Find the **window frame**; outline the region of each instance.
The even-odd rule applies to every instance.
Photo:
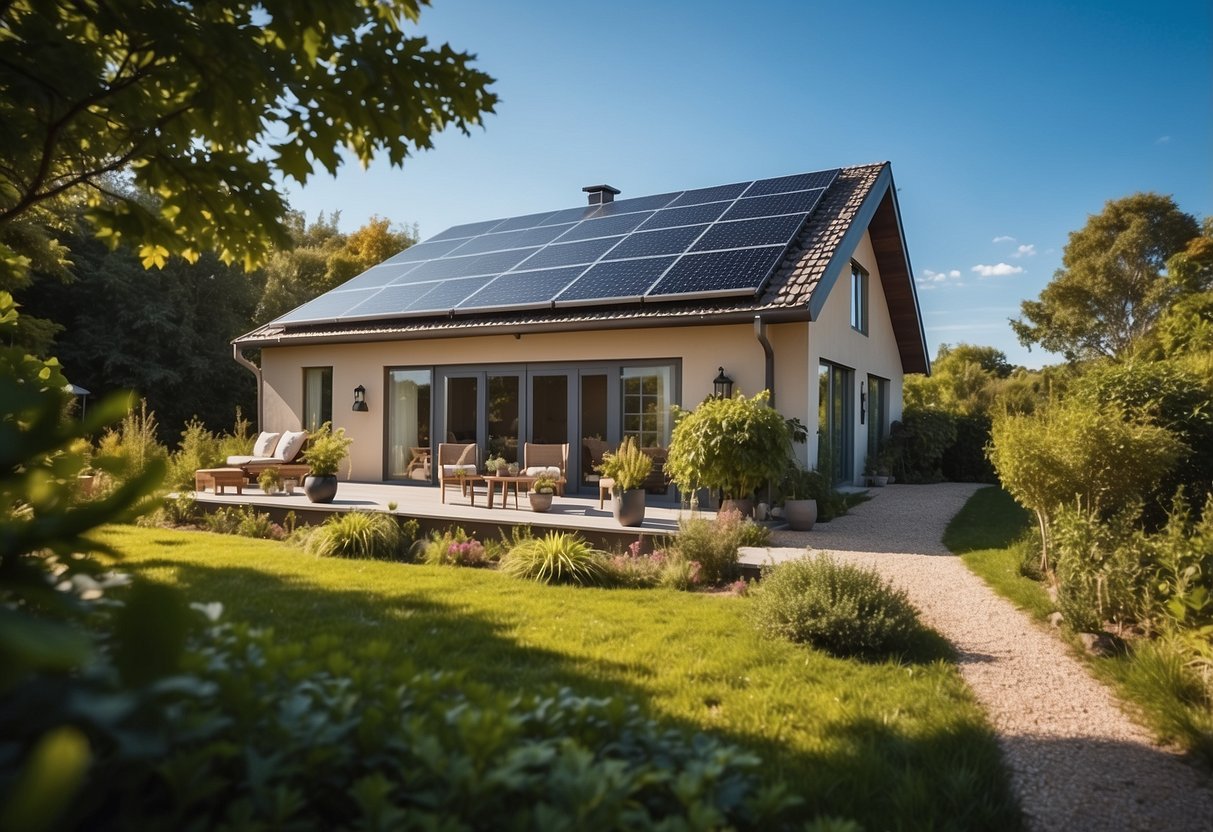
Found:
[[[302,427],[310,432],[314,432],[327,421],[331,424],[333,419],[334,378],[332,366],[308,366],[302,368],[303,372],[302,399]],[[310,398],[311,383],[310,379],[313,372],[318,372],[320,376],[319,407],[319,420],[314,426],[310,424],[309,402]],[[325,398],[326,377],[327,379],[327,402]]]
[[[850,322],[852,330],[866,336],[869,332],[869,304],[868,300],[870,279],[869,273],[857,261],[851,261],[850,304]]]

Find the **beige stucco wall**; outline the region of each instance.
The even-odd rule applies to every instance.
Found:
[[[534,365],[600,361],[655,360],[681,359],[681,404],[690,407],[712,393],[712,383],[721,365],[735,381],[735,389],[751,395],[765,386],[764,353],[751,324],[595,332],[525,334],[518,338],[511,334],[450,339],[265,348],[263,354],[265,430],[299,429],[302,418],[304,367],[333,366],[333,426],[344,427],[355,440],[351,448],[352,480],[379,481],[383,474],[385,368],[446,365]],[[782,398],[785,387],[789,407],[801,406],[800,419],[805,419],[806,379],[801,363],[807,343],[806,324],[783,324],[767,329],[776,353],[776,386]],[[364,385],[369,412],[352,412],[353,387]],[[795,360],[779,361],[782,353]]]
[[[809,327],[808,359],[804,367],[810,378],[807,383],[808,391],[809,434],[812,438],[817,431],[818,397],[817,371],[822,359],[853,369],[855,382],[852,386],[853,448],[852,468],[857,483],[863,470],[870,424],[859,424],[859,381],[866,381],[868,373],[890,380],[889,402],[890,416],[893,421],[901,417],[903,372],[878,268],[869,236],[866,232],[852,256],[869,273],[869,319],[868,334],[859,333],[850,327],[850,264],[845,263],[830,292],[820,315]]]

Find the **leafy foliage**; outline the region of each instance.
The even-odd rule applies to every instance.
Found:
[[[353,511],[334,515],[322,525],[313,529],[307,536],[305,549],[308,553],[322,557],[365,558],[388,560],[403,560],[412,542],[394,516],[381,512],[367,512]],[[414,524],[413,533],[417,530]]]
[[[1070,507],[1062,507],[1054,521],[1054,533],[1058,604],[1065,620],[1077,631],[1100,632],[1106,620],[1122,626],[1138,619],[1142,571],[1139,553],[1129,544],[1133,539],[1133,524],[1137,512],[1130,510],[1103,521]]]
[[[1140,193],[1106,203],[1102,212],[1090,217],[1085,227],[1072,233],[1063,253],[1062,266],[1037,300],[1022,302],[1023,319],[1011,321],[1013,329],[1024,346],[1036,344],[1074,360],[1126,355],[1146,334],[1183,288],[1164,274],[1167,261],[1200,234],[1195,218],[1179,210],[1172,198],[1151,193]]]
[[[769,392],[763,391],[748,399],[739,393],[728,399],[711,398],[703,402],[694,411],[678,413],[664,470],[684,493],[692,493],[702,487],[721,489],[726,498],[746,499],[764,482],[777,479],[783,472],[784,462],[790,454],[790,437],[788,425],[778,411],[768,405]]]
[[[310,473],[314,476],[336,476],[342,462],[348,457],[348,449],[354,440],[347,436],[344,428],[339,428],[334,431],[330,422],[325,422],[319,429],[309,435],[307,446],[302,455],[302,459],[310,466]]]
[[[348,148],[364,166],[380,155],[398,167],[413,152],[432,147],[432,134],[452,126],[466,133],[497,103],[487,75],[471,67],[472,57],[402,31],[420,17],[418,0],[387,0],[377,3],[262,2],[182,3],[162,7],[126,0],[93,6],[19,1],[0,5],[0,29],[5,53],[0,121],[8,126],[0,155],[6,162],[0,181],[0,225],[37,222],[59,200],[88,201],[88,220],[106,241],[137,240],[142,265],[163,267],[172,253],[194,259],[206,249],[251,268],[267,256],[270,244],[287,242],[281,220],[286,208],[275,182],[284,175],[304,184],[318,167],[332,174],[341,164],[340,148]],[[0,266],[7,276],[19,275],[47,246],[18,252],[8,234],[0,248]],[[104,189],[104,175],[126,170],[137,193],[154,195],[154,202]]]
[[[1076,400],[1068,400],[1031,415],[1004,414],[995,419],[990,457],[1004,487],[1022,505],[1036,514],[1042,538],[1041,569],[1048,572],[1052,520],[1062,506],[1075,506],[1090,517],[1107,517],[1140,500],[1177,461],[1183,444],[1163,428],[1126,419],[1120,408],[1113,404],[1101,409],[1093,409]]]
[[[679,531],[671,546],[671,552],[679,561],[697,563],[699,567],[698,577],[700,581],[709,585],[722,584],[735,579],[745,520],[738,511],[720,511],[712,521],[701,517],[687,517],[679,520]]]
[[[891,429],[887,447],[893,473],[903,482],[937,482],[943,478],[942,463],[944,455],[957,438],[956,417],[950,412],[933,408],[906,407],[900,422],[895,422]]]
[[[605,554],[595,549],[577,534],[550,532],[543,537],[530,539],[515,545],[501,561],[501,570],[510,576],[546,583],[569,583],[585,586],[603,584],[606,571],[604,566]]]
[[[877,572],[839,563],[826,553],[814,557],[789,561],[766,570],[756,590],[752,591],[754,624],[765,634],[798,642],[805,642],[836,655],[874,657],[901,652],[910,648],[921,632],[916,612],[904,592],[892,588]]]
[[[200,523],[203,528],[209,531],[222,534],[230,534],[259,539],[283,540],[288,534],[283,526],[273,521],[268,513],[256,511],[251,505],[240,507],[221,507],[212,512],[201,514]]]
[[[610,556],[605,563],[608,574],[607,582],[613,586],[632,588],[652,588],[661,584],[666,569],[670,562],[670,557],[666,550],[658,549],[648,553],[642,552],[639,542],[633,542],[626,552]]]
[[[614,490],[618,493],[642,488],[652,469],[653,460],[638,447],[633,436],[625,436],[616,452],[607,451],[603,454],[602,462],[594,468],[605,478],[614,479]]]
[[[472,567],[488,566],[491,558],[486,548],[480,541],[469,535],[461,528],[457,527],[440,533],[435,533],[426,541],[418,543],[419,559],[428,565],[452,565]]]

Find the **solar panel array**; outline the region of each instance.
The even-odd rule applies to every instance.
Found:
[[[295,324],[470,313],[678,299],[687,297],[746,296],[759,292],[838,173],[837,169],[622,200],[604,204],[456,226],[410,248],[277,319],[276,324]]]

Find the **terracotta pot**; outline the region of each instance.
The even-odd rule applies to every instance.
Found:
[[[612,506],[615,519],[621,526],[636,526],[643,523],[645,510],[645,491],[641,489],[635,489],[613,495]]]
[[[817,517],[817,505],[815,499],[793,500],[785,500],[783,514],[790,529],[798,531],[806,531],[812,529]]]
[[[303,489],[310,502],[318,503],[330,503],[335,497],[337,492],[338,480],[336,476],[317,476],[307,475],[304,480]]]
[[[550,509],[553,498],[553,493],[543,493],[531,491],[528,495],[532,510],[536,512],[546,512]]]

